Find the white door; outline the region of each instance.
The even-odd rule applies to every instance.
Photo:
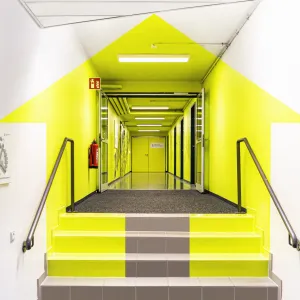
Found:
[[[205,133],[205,92],[204,87],[199,95],[198,95],[196,107],[196,140],[196,188],[199,192],[203,193],[204,191],[204,181],[205,159],[205,139],[204,141]]]

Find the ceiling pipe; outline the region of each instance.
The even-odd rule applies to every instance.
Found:
[[[114,101],[116,105],[117,106],[120,113],[120,115],[124,115],[125,114],[122,107],[121,106],[118,100],[118,98],[113,98]]]
[[[113,108],[118,115],[120,115],[120,114],[112,98],[109,98],[109,100],[111,104],[113,107]]]
[[[124,104],[122,100],[122,98],[117,98],[119,103],[122,108],[124,112],[124,114],[128,114],[128,113]]]
[[[127,99],[125,96],[123,99],[126,109],[128,112],[129,115],[130,113],[130,109],[128,104]]]
[[[123,88],[123,86],[121,85],[116,85],[102,84],[101,87],[103,90],[119,90]]]

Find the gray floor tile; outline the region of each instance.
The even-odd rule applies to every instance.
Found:
[[[103,289],[103,300],[135,300],[135,287],[129,286],[131,287],[120,286],[104,286]]]
[[[145,287],[140,286],[136,287],[136,300],[168,300],[168,287],[166,286],[161,287],[153,286],[147,286]]]
[[[126,273],[126,277],[137,277],[137,262],[135,261],[126,261],[125,271]]]
[[[235,300],[234,289],[234,287],[227,287],[221,286],[223,287],[216,287],[211,286],[207,287],[202,287],[202,300]],[[251,300],[255,300],[257,299],[253,299]]]
[[[151,260],[149,261],[138,261],[137,264],[137,277],[167,277],[167,261],[155,261]]]
[[[165,253],[166,251],[166,241],[165,237],[139,237],[138,242],[138,253]]]
[[[83,287],[71,287],[71,300],[102,300],[102,287],[91,286],[85,287],[87,286]]]
[[[137,253],[138,237],[131,237],[133,236],[129,237],[127,235],[125,241],[126,249],[126,253]]]
[[[277,287],[268,287],[268,300],[279,300],[279,288]]]
[[[54,286],[43,286],[41,289],[42,300],[71,300],[70,289],[70,287]]]
[[[126,231],[139,231],[140,226],[140,222],[141,218],[137,218],[129,217],[126,216],[125,220],[125,225]]]
[[[273,286],[277,286],[274,281],[267,277],[232,277],[230,278],[234,285],[234,286],[249,287],[254,286],[252,287],[257,287],[262,286],[260,287]]]
[[[168,261],[168,277],[189,277],[190,275],[190,265],[189,261]]]
[[[169,287],[169,300],[181,300],[185,299],[190,300],[202,300],[201,297],[201,287],[197,286],[182,286],[184,287],[176,286],[171,286],[173,287]]]
[[[230,278],[226,277],[199,277],[200,285],[204,287],[206,286],[219,287],[232,287],[234,286]]]
[[[235,287],[235,300],[268,300],[268,288],[266,287]]]
[[[190,251],[190,242],[189,238],[184,238],[174,237],[176,238],[167,237],[166,242],[166,253],[189,253]]]

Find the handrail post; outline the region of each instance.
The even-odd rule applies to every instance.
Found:
[[[70,140],[71,144],[71,212],[74,212],[75,210],[75,185],[74,181],[75,167],[74,150],[74,141],[72,140]]]
[[[237,184],[238,202],[238,212],[241,213],[242,211],[242,206],[241,201],[242,203],[241,194],[241,162],[240,147],[240,143],[241,142],[237,141],[237,175]]]

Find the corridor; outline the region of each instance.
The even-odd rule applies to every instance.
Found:
[[[182,180],[175,176],[171,174],[167,173],[129,173],[128,175],[112,183],[109,187],[110,190],[190,190],[194,189],[194,185]]]

